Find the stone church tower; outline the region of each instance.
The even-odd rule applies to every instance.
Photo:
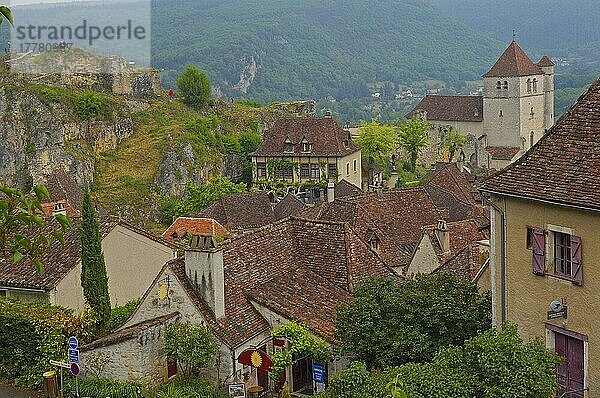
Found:
[[[513,41],[490,70],[484,76],[483,111],[483,133],[487,139],[487,147],[504,147],[527,150],[536,143],[553,124],[554,116],[554,65],[546,55],[537,64],[533,63],[517,43]]]

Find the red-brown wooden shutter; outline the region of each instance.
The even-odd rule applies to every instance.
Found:
[[[538,275],[545,275],[545,230],[538,228],[533,228],[532,231],[533,236],[532,243],[532,250],[533,254],[532,265],[533,274]]]
[[[573,273],[573,281],[575,284],[582,285],[582,255],[581,238],[577,236],[570,236],[571,244],[571,258]]]

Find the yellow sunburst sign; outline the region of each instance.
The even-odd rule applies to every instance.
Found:
[[[262,364],[262,358],[259,352],[255,351],[251,354],[251,361],[253,366],[257,368],[260,368]]]

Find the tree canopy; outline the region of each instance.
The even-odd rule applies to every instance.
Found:
[[[54,239],[64,244],[64,232],[72,226],[69,218],[61,214],[53,216],[60,226],[55,230],[46,232],[44,226],[48,220],[43,219],[44,211],[41,203],[45,200],[50,200],[50,196],[46,188],[42,185],[33,187],[31,195],[26,195],[18,189],[4,186],[0,186],[0,255],[10,259],[13,264],[18,264],[27,259],[31,260],[41,274],[45,270],[40,258],[45,251]]]
[[[448,152],[449,160],[451,163],[456,152],[461,150],[464,146],[466,142],[466,138],[462,135],[458,129],[451,129],[447,133],[443,139],[440,144],[442,148],[446,149]]]
[[[555,366],[560,363],[560,358],[554,353],[547,349],[541,340],[535,339],[524,343],[519,336],[517,326],[507,324],[498,329],[490,329],[466,341],[463,347],[449,347],[438,352],[430,363],[417,364],[413,363],[387,369],[383,371],[377,370],[369,372],[364,363],[358,362],[352,363],[348,369],[333,376],[329,388],[318,398],[389,398],[439,398],[443,397],[464,398],[482,397],[495,398],[508,398],[512,397],[535,398],[550,397],[557,389]]]
[[[185,104],[194,108],[199,109],[203,108],[206,104],[210,97],[211,92],[209,80],[205,72],[201,71],[194,66],[188,66],[179,76],[177,80],[177,86],[183,96]]]
[[[441,273],[429,275],[420,275],[414,280],[409,280],[399,284],[393,279],[372,278],[360,283],[353,292],[353,301],[338,307],[336,325],[337,337],[341,342],[342,351],[353,359],[365,362],[368,367],[382,369],[411,362],[425,362],[431,360],[439,350],[454,345],[462,345],[464,341],[491,327],[491,302],[488,294],[480,294],[476,285],[460,278],[453,273]]]
[[[378,165],[383,168],[387,166],[391,153],[396,149],[398,137],[394,127],[387,125],[383,125],[373,119],[370,123],[363,121],[361,123],[361,134],[356,138],[356,142],[361,148],[363,156],[368,157],[368,170],[372,171],[374,164]]]
[[[83,198],[81,228],[81,262],[82,266],[81,275],[81,284],[85,300],[97,318],[101,331],[110,319],[111,311],[111,307],[110,298],[108,290],[108,280],[102,247],[98,220],[95,208],[92,203],[89,190],[85,188]]]
[[[218,345],[211,331],[206,327],[189,323],[174,323],[166,328],[164,338],[165,350],[169,360],[177,360],[185,376],[189,377],[193,374],[210,365],[218,351]]]
[[[408,159],[413,171],[416,169],[416,163],[419,155],[428,144],[428,132],[429,126],[427,122],[422,120],[415,116],[399,127],[399,137],[400,147],[407,152],[409,159]]]

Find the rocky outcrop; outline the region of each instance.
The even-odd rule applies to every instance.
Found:
[[[96,120],[82,121],[75,117],[71,110],[65,108],[61,103],[44,101],[24,86],[14,85],[0,87],[0,182],[26,189],[32,184],[43,183],[56,167],[62,168],[74,177],[80,184],[93,182],[94,173],[94,155],[116,147],[120,142],[131,135],[133,131],[133,125],[128,113],[116,112],[115,120]]]
[[[240,61],[245,65],[240,73],[240,79],[238,83],[233,87],[236,89],[241,91],[242,93],[247,94],[249,89],[257,75],[258,70],[259,66],[253,55],[249,57],[245,57]]]

